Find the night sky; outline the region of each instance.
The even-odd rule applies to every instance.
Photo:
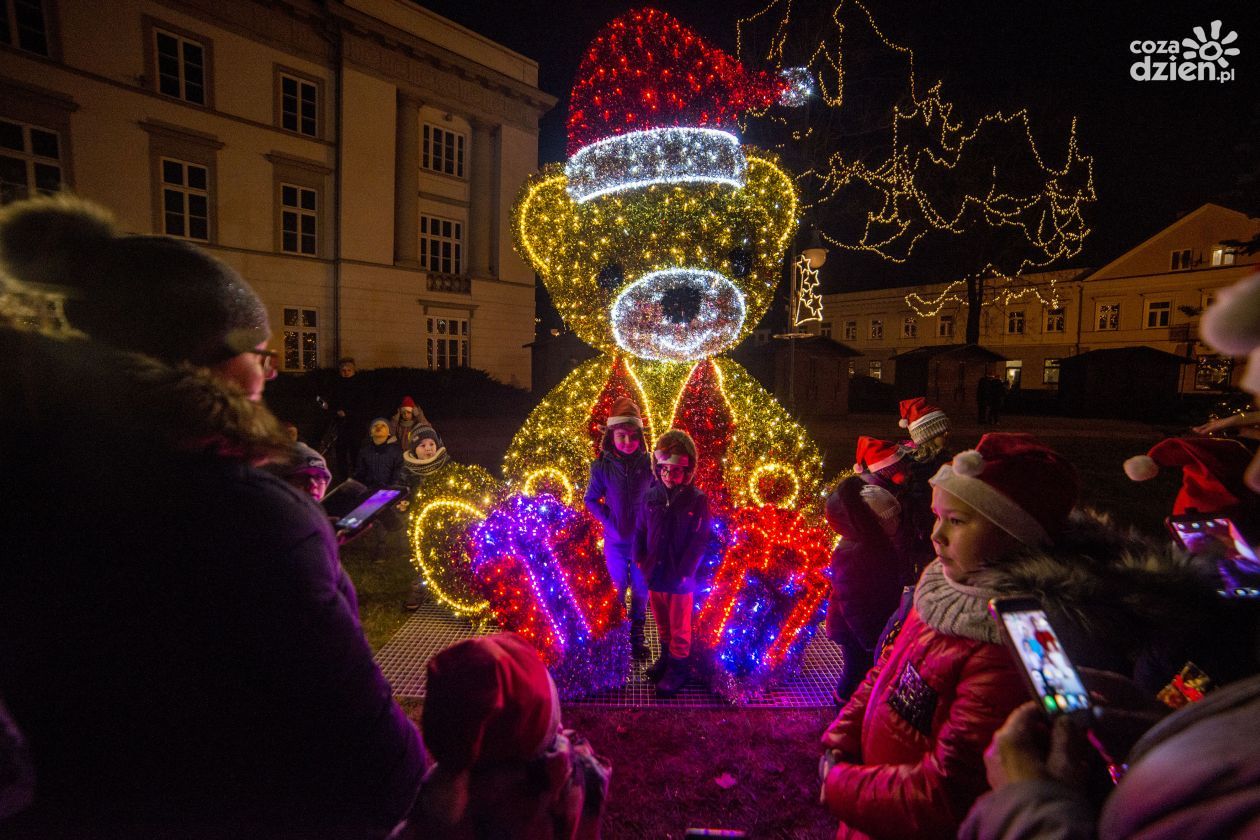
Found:
[[[945,97],[956,104],[955,116],[973,120],[988,111],[1030,109],[1035,137],[1049,163],[1061,161],[1070,120],[1077,116],[1080,151],[1093,157],[1098,200],[1085,213],[1093,232],[1073,266],[1100,266],[1207,200],[1260,215],[1260,21],[1252,1],[1161,4],[1129,2],[947,2],[900,0],[867,4],[875,20],[891,40],[914,49],[920,82],[943,81]],[[584,48],[602,24],[633,6],[626,2],[591,0],[530,3],[493,0],[422,0],[419,4],[540,62],[540,88],[560,98],[556,108],[541,120],[540,161],[563,160],[568,91]],[[1229,59],[1237,77],[1231,82],[1136,82],[1129,77],[1131,40],[1179,40],[1221,18],[1224,32],[1237,30],[1240,55]],[[764,0],[662,0],[656,4],[733,53],[736,21],[764,7]],[[932,280],[930,266],[910,265],[917,278]],[[861,68],[853,66],[849,84],[862,86]],[[819,5],[797,0],[798,10]]]

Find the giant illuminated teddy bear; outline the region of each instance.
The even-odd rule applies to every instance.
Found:
[[[695,643],[735,700],[754,683],[800,655],[825,597],[830,537],[821,519],[822,465],[818,449],[803,429],[739,364],[720,355],[749,335],[771,303],[796,226],[797,196],[792,180],[770,154],[739,144],[735,117],[799,95],[799,80],[753,73],[663,12],[640,8],[609,23],[594,39],[581,64],[570,102],[568,162],[549,166],[524,185],[512,215],[518,249],[540,275],[568,326],[602,355],[579,366],[536,407],[509,446],[503,470],[515,502],[496,501],[492,518],[524,498],[551,499],[580,516],[591,461],[598,455],[603,424],[615,399],[628,397],[641,406],[648,443],[670,428],[684,428],[696,442],[700,464],[694,482],[710,496],[717,522],[694,628]],[[475,547],[474,555],[520,556],[527,539],[518,536],[514,549]],[[523,564],[505,580],[527,575]]]

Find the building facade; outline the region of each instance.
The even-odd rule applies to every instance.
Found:
[[[1234,360],[1220,357],[1200,342],[1198,326],[1201,313],[1219,291],[1257,269],[1260,255],[1246,255],[1226,241],[1247,241],[1260,232],[1260,219],[1207,203],[1099,269],[1046,272],[1020,277],[1017,285],[988,289],[980,321],[980,345],[1004,357],[993,372],[1005,376],[1009,386],[1029,390],[1057,389],[1061,360],[1097,350],[1144,346],[1184,358],[1178,390],[1182,393],[1213,392],[1235,387],[1241,374]],[[964,342],[967,316],[965,289],[958,283],[940,284],[824,295],[824,319],[810,328],[860,352],[851,360],[850,373],[896,382],[896,356],[918,348]]]
[[[538,118],[556,102],[537,88],[537,63],[404,0],[123,0],[105,5],[85,0],[8,0],[0,42],[0,202],[66,189],[111,207],[125,231],[175,235],[200,244],[243,273],[267,304],[284,370],[299,371],[333,364],[339,356],[353,355],[361,366],[475,367],[505,382],[528,388],[534,323],[534,274],[514,252],[508,216],[516,191],[537,165]]]

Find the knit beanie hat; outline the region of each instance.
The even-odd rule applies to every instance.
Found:
[[[678,429],[671,429],[660,436],[654,446],[653,459],[654,473],[659,465],[664,464],[682,465],[686,470],[688,475],[693,474],[697,463],[697,451],[694,441],[685,431]]]
[[[425,746],[443,769],[454,772],[532,760],[552,745],[561,721],[557,690],[540,656],[524,638],[511,632],[465,640],[450,646],[433,656],[427,664],[426,698],[422,715],[422,733]]]
[[[981,438],[975,449],[959,453],[930,480],[931,484],[957,497],[1025,545],[1038,546],[1053,542],[1060,534],[1076,501],[1078,490],[1078,481],[1075,470],[1065,459],[1026,433],[988,433]]]
[[[908,429],[911,438],[915,444],[921,444],[937,436],[948,432],[950,428],[948,416],[940,409],[931,405],[922,397],[901,401],[899,406],[901,418],[898,423],[900,427]]]
[[[611,427],[626,424],[633,425],[640,429],[644,428],[639,407],[630,398],[622,397],[614,401],[611,407],[605,427]]]
[[[853,472],[858,473],[866,472],[875,473],[897,463],[907,456],[906,450],[894,443],[867,436],[860,436],[858,439]]]
[[[289,454],[285,459],[267,464],[265,469],[281,478],[304,473],[320,476],[327,482],[332,480],[332,475],[327,466],[325,458],[307,444],[295,441]]]
[[[1162,467],[1182,467],[1182,486],[1174,503],[1173,514],[1178,515],[1194,510],[1203,513],[1213,513],[1237,506],[1245,499],[1254,499],[1255,495],[1244,485],[1244,473],[1252,457],[1251,450],[1236,439],[1207,437],[1169,438],[1158,443],[1145,455],[1135,456],[1124,461],[1124,471],[1133,481],[1144,481],[1155,477]]]
[[[901,515],[901,505],[893,494],[884,488],[877,485],[867,484],[861,488],[860,494],[862,499],[871,510],[883,522],[894,520]]]
[[[107,211],[82,199],[61,196],[18,202],[0,211],[0,269],[21,283],[65,295],[65,314],[71,325],[95,339],[121,349],[141,352],[171,363],[216,364],[251,349],[271,337],[266,309],[249,284],[232,268],[191,243],[164,236],[130,236],[118,234]]]

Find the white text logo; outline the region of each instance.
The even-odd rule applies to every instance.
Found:
[[[1237,33],[1233,30],[1222,36],[1222,21],[1212,21],[1208,32],[1202,27],[1194,27],[1194,38],[1188,37],[1181,40],[1135,40],[1129,44],[1130,52],[1143,57],[1131,65],[1130,74],[1135,81],[1232,81],[1236,71],[1229,66],[1229,57],[1238,56],[1240,49],[1230,45],[1238,39]]]

